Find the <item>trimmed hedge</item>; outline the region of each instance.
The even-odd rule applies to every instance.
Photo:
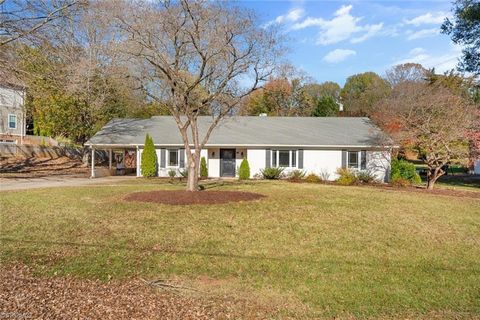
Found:
[[[147,134],[145,140],[145,145],[144,149],[142,153],[141,162],[141,168],[142,176],[147,177],[153,177],[157,176],[157,157],[154,145],[153,139]]]

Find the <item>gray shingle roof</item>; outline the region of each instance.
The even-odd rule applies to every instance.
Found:
[[[392,144],[390,139],[385,140],[385,136],[379,128],[374,125],[368,118],[350,117],[239,117],[225,118],[220,123],[213,131],[206,146],[300,146],[310,147],[317,146],[331,147],[338,146],[363,147],[382,146],[385,142]],[[171,116],[156,116],[149,119],[116,119],[111,121],[89,140],[86,145],[100,146],[117,145],[143,145],[147,133],[151,135],[156,145],[172,146],[176,145],[181,146],[183,143],[175,121]],[[205,116],[198,119],[200,134],[202,138],[212,120],[212,117]]]

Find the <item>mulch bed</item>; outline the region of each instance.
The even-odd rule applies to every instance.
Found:
[[[269,318],[278,311],[275,307],[257,304],[254,300],[234,299],[230,297],[203,297],[185,294],[181,292],[173,292],[149,287],[143,281],[137,280],[103,282],[96,280],[84,280],[71,277],[54,277],[42,278],[34,277],[28,268],[24,266],[12,266],[0,269],[0,319],[174,319],[262,319]]]
[[[126,196],[125,200],[130,201],[147,202],[174,205],[181,205],[202,204],[206,205],[211,204],[222,204],[226,203],[257,200],[265,198],[267,196],[258,193],[235,191],[204,191],[192,192],[180,190],[158,190],[160,191],[141,192],[133,193]]]

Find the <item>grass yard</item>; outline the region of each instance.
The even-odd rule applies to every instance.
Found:
[[[181,188],[155,181],[138,180],[117,186],[42,189],[0,193],[1,214],[0,257],[3,266],[19,263],[31,266],[37,276],[72,276],[92,279],[173,278],[182,280],[192,286],[224,294],[254,297],[266,303],[278,303],[286,306],[283,315],[296,317],[371,317],[480,318],[480,200],[385,190],[365,187],[348,187],[264,181],[222,186],[220,190],[241,190],[264,194],[268,197],[260,201],[212,205],[180,206],[127,202],[122,199],[131,192]]]

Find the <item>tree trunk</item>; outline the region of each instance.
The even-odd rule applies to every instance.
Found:
[[[196,174],[194,156],[192,153],[191,155],[187,155],[188,159],[188,165],[187,169],[188,171],[187,186],[186,190],[189,191],[197,191],[199,190],[198,185],[198,177]]]
[[[189,191],[199,191],[199,167],[200,163],[199,158],[199,152],[195,151],[194,153],[190,153],[190,156],[187,151],[188,168],[187,166],[188,173],[187,186],[186,190]]]
[[[445,172],[440,168],[442,167],[438,167],[434,169],[430,169],[427,175],[427,188],[428,190],[432,190],[434,189],[434,185],[435,183],[441,175],[442,176]]]

